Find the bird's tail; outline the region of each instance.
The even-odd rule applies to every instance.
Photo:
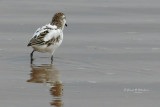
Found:
[[[31,43],[28,43],[27,47],[28,45],[28,47],[31,46]]]

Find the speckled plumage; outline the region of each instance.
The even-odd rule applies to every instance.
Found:
[[[33,52],[31,54],[31,59],[33,55],[33,53],[34,51],[43,52],[43,53],[48,52],[52,54],[52,58],[53,56],[53,54],[56,49],[60,46],[63,40],[63,30],[65,25],[67,26],[66,22],[66,18],[64,14],[65,13],[56,13],[53,17],[51,23],[41,27],[37,29],[33,35],[33,36],[27,46],[31,46],[33,48]]]

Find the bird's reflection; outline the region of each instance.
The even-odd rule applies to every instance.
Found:
[[[53,106],[58,107],[62,107],[63,105],[61,97],[63,93],[63,86],[62,82],[60,82],[59,78],[60,72],[56,69],[55,69],[53,65],[48,65],[44,64],[46,65],[38,65],[40,66],[35,65],[31,65],[31,68],[30,79],[26,81],[28,82],[37,83],[47,83],[47,86],[48,84],[51,88],[50,89],[50,93],[53,97],[53,101],[50,103],[52,107]]]

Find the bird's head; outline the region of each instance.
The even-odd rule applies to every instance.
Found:
[[[55,25],[59,28],[62,28],[63,29],[65,25],[67,27],[66,21],[66,17],[65,14],[60,12],[61,13],[57,13],[53,16],[51,24],[54,25]]]

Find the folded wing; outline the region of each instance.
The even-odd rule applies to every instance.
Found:
[[[27,46],[38,45],[44,45],[51,46],[49,45],[53,44],[57,42],[57,38],[61,37],[59,36],[62,35],[62,30],[61,29],[57,29],[57,26],[53,25],[53,26],[49,24],[47,25],[46,25],[42,27],[37,29],[32,38]]]

